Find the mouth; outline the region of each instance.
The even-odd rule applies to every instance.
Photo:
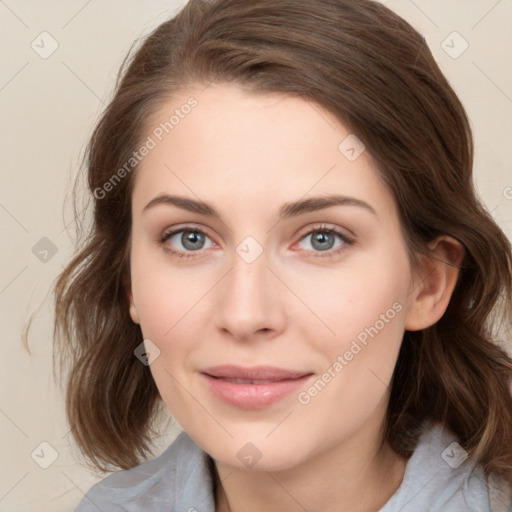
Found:
[[[230,378],[216,377],[212,377],[214,378],[221,379],[226,382],[230,382],[238,384],[253,384],[257,385],[262,384],[268,384],[276,382],[279,382],[287,379],[271,380],[262,380],[246,379]]]
[[[261,367],[246,368],[230,365],[223,365],[210,368],[200,372],[207,384],[209,389],[215,397],[233,406],[245,409],[260,409],[271,405],[283,399],[304,385],[314,374],[309,371],[298,371],[272,367]]]

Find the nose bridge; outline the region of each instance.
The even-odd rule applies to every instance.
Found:
[[[251,251],[250,245],[248,251],[244,252],[247,247],[242,242],[233,255],[232,268],[225,278],[215,315],[217,327],[230,333],[237,338],[246,338],[260,331],[279,331],[283,326],[284,317],[282,313],[283,309],[278,291],[270,282],[273,274],[267,269],[268,262],[265,252],[261,252],[255,259],[246,257]]]

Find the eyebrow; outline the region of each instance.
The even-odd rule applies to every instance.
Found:
[[[377,216],[375,209],[367,203],[359,199],[341,195],[330,195],[324,196],[313,197],[292,202],[286,203],[280,208],[279,215],[280,220],[323,209],[335,206],[355,206],[363,208]],[[214,207],[205,202],[184,197],[164,194],[156,197],[149,202],[144,208],[142,213],[158,205],[171,205],[195,213],[202,215],[220,219],[221,215]]]

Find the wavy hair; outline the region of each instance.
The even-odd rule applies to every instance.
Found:
[[[132,467],[151,455],[152,425],[162,401],[149,370],[132,353],[142,340],[141,328],[130,320],[128,303],[131,195],[136,166],[106,193],[98,193],[117,170],[123,167],[143,140],[149,117],[176,91],[192,84],[231,83],[257,93],[279,92],[295,95],[326,108],[363,141],[396,202],[411,257],[428,253],[427,243],[443,233],[457,239],[465,248],[459,279],[446,312],[436,324],[424,330],[405,333],[392,381],[385,436],[397,453],[411,456],[421,423],[428,419],[441,422],[454,432],[475,463],[481,464],[487,474],[499,475],[512,483],[512,363],[496,326],[510,328],[512,304],[512,254],[510,242],[477,197],[472,179],[473,143],[469,122],[462,104],[437,65],[422,36],[394,12],[373,0],[191,0],[176,16],[160,25],[130,52],[120,72],[115,93],[92,134],[83,162],[93,205],[93,226],[80,240],[76,254],[58,278],[55,287],[55,356],[67,369],[67,415],[73,436],[90,463],[103,470]]]

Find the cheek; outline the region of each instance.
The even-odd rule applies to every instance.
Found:
[[[336,305],[324,303],[324,319],[335,332],[335,336],[328,334],[314,337],[311,330],[308,336],[315,354],[321,354],[323,363],[316,380],[297,397],[311,421],[312,429],[317,428],[320,435],[331,437],[325,433],[326,428],[334,438],[342,432],[347,436],[359,428],[378,411],[384,414],[390,384],[403,337],[404,319],[403,289],[389,279],[374,280],[353,274],[353,282],[347,278],[345,291]]]
[[[196,269],[192,270],[185,268],[180,269],[170,265],[165,254],[159,254],[156,258],[154,253],[135,246],[132,250],[131,272],[133,300],[138,314],[142,331],[145,337],[163,342],[171,337],[177,327],[187,321],[191,315],[197,314],[202,299],[212,287],[215,281],[209,271]]]
[[[344,395],[343,403],[348,407],[346,411],[365,403],[371,408],[382,396],[391,379],[403,337],[410,278],[408,258],[405,251],[383,251],[372,260],[345,269],[336,277],[325,281],[325,285],[321,292],[311,293],[307,299],[329,330],[317,324],[317,332],[324,334],[315,336],[312,328],[305,326],[316,351],[323,354],[325,367],[321,370],[329,373],[326,379],[334,383],[329,385],[331,392],[325,394],[325,400],[336,400],[336,392]]]
[[[384,251],[372,262],[358,265],[339,273],[337,279],[325,280],[327,284],[322,293],[310,294],[309,299],[325,322],[335,334],[330,333],[321,326],[315,330],[303,323],[305,337],[310,340],[310,352],[321,356],[318,377],[310,386],[302,390],[298,397],[300,417],[306,418],[312,437],[324,440],[327,449],[331,440],[350,436],[362,428],[370,418],[380,422],[380,415],[385,415],[391,380],[403,337],[405,305],[408,289],[407,259],[396,253],[387,257]]]
[[[304,276],[296,286],[298,293],[316,316],[323,321],[324,327],[317,321],[315,327],[322,330],[322,340],[328,339],[330,330],[333,347],[343,348],[352,340],[358,337],[364,342],[365,332],[375,325],[379,331],[399,334],[403,326],[403,316],[399,313],[404,310],[408,292],[409,280],[409,268],[406,256],[397,254],[388,256],[384,253],[376,256],[372,261],[366,261],[342,268],[320,279],[314,280],[312,276]],[[312,287],[310,282],[316,282],[318,287]]]
[[[207,285],[204,281],[205,276],[198,276],[194,273],[172,268],[165,261],[155,262],[155,255],[134,246],[131,265],[133,301],[136,307],[144,339],[149,339],[158,347],[159,355],[151,364],[149,368],[162,399],[177,421],[182,425],[186,425],[190,413],[180,414],[184,411],[190,411],[191,404],[183,390],[191,388],[187,363],[188,353],[194,348],[190,342],[193,335],[193,329],[201,310],[202,303],[201,298],[205,293]],[[195,411],[197,418],[202,418],[200,411]]]

